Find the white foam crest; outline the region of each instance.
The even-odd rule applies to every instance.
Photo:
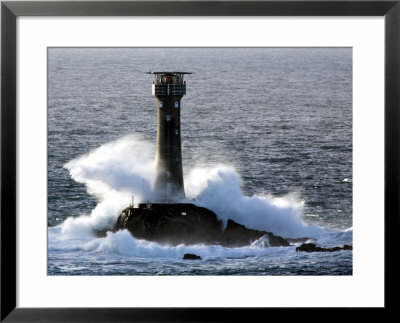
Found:
[[[80,237],[75,236],[75,237],[68,236],[62,234],[62,227],[60,224],[59,226],[53,227],[48,228],[48,249],[51,250],[62,251],[81,250],[83,244],[95,239],[91,236],[85,237],[80,236]]]
[[[353,243],[353,231],[351,228],[342,231],[340,230],[326,230],[325,234],[320,236],[317,241],[317,244],[324,247],[331,247],[340,246],[345,244],[352,245]]]
[[[112,230],[121,211],[128,205],[131,195],[125,192],[118,192],[110,189],[107,196],[99,202],[89,215],[82,215],[76,218],[72,217],[67,218],[62,224],[61,234],[70,237],[84,237],[93,236],[97,231]]]
[[[280,252],[293,250],[293,248],[284,247],[278,248],[266,248],[265,241],[261,238],[250,246],[237,248],[227,248],[215,245],[210,246],[201,244],[195,245],[186,245],[170,246],[133,238],[127,230],[122,230],[115,233],[107,232],[107,236],[103,238],[99,238],[83,244],[81,248],[86,251],[108,253],[147,258],[170,258],[181,259],[185,253],[192,253],[201,256],[203,259],[208,258],[223,258],[230,257],[237,258],[249,256],[258,256]]]
[[[244,195],[240,187],[240,177],[233,167],[222,165],[218,165],[210,168],[202,167],[196,167],[188,173],[185,179],[185,186],[188,197],[195,198],[197,204],[201,205],[210,209],[215,212],[222,221],[226,224],[227,220],[231,219],[252,229],[271,231],[275,234],[287,237],[296,237],[305,236],[316,237],[325,231],[322,228],[315,226],[305,224],[302,219],[303,209],[303,202],[298,199],[294,194],[290,194],[284,197],[275,198],[266,196],[254,195],[250,197]]]
[[[265,235],[254,241],[250,246],[250,248],[265,248],[270,247],[270,245],[269,240],[267,235]]]
[[[133,194],[135,204],[152,197],[152,186],[155,176],[154,152],[151,145],[136,136],[129,135],[115,141],[105,144],[94,150],[67,163],[64,167],[68,169],[73,179],[78,182],[86,185],[88,193],[98,199],[98,204],[89,215],[82,215],[76,218],[70,217],[63,223],[61,233],[69,237],[80,237],[93,236],[95,231],[108,230],[112,229],[120,213],[131,201]]]
[[[97,197],[100,199],[104,199],[110,188],[119,191],[128,191],[134,194],[138,203],[145,198],[149,198],[153,195],[151,188],[155,178],[155,172],[154,151],[153,146],[137,136],[129,135],[112,142],[104,144],[96,149],[67,163],[64,167],[69,170],[72,178],[76,181],[85,184],[88,188],[88,193]]]

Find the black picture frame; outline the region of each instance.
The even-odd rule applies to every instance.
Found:
[[[400,168],[399,130],[400,106],[400,0],[358,1],[326,1],[322,0],[308,1],[285,1],[261,0],[259,1],[69,1],[2,1],[1,6],[1,245],[1,322],[144,322],[229,321],[251,321],[266,318],[274,310],[279,315],[287,314],[288,308],[273,309],[239,308],[22,308],[16,307],[17,292],[16,287],[16,188],[16,137],[17,133],[16,116],[16,46],[17,40],[16,19],[20,16],[384,16],[385,22],[385,172],[384,178],[385,184],[385,307],[367,311],[369,318],[382,318],[382,314],[395,311],[397,306],[395,289],[400,285],[395,263],[398,253],[394,239],[399,236],[400,223],[399,218],[400,197],[399,192]],[[331,318],[340,318],[337,309],[325,308]],[[304,309],[289,309],[306,316]]]

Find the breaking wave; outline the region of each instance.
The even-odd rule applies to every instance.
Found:
[[[129,135],[112,142],[104,144],[96,149],[67,163],[64,167],[69,170],[71,176],[75,181],[85,185],[88,193],[97,199],[98,203],[91,213],[69,218],[57,227],[49,229],[49,245],[58,248],[60,240],[64,241],[64,247],[78,248],[89,251],[104,251],[125,254],[164,256],[178,255],[185,251],[204,255],[215,254],[238,256],[248,253],[254,254],[256,250],[264,250],[269,241],[258,241],[245,248],[226,248],[219,246],[205,246],[201,245],[169,247],[133,238],[126,230],[114,233],[108,232],[104,238],[95,238],[94,231],[112,230],[121,211],[130,204],[133,195],[135,204],[154,198],[152,187],[155,177],[154,147],[143,139],[137,136]],[[279,197],[259,195],[245,196],[241,189],[241,178],[233,167],[221,164],[208,167],[194,167],[185,174],[186,201],[211,209],[225,224],[229,218],[252,229],[265,230],[284,237],[310,237],[319,238],[324,236],[327,243],[336,233],[314,225],[306,225],[303,221],[303,201],[295,194]],[[351,229],[347,234],[347,239],[353,234]]]

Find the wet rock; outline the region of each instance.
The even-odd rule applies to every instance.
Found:
[[[305,243],[300,246],[296,248],[296,252],[302,251],[305,252],[333,252],[343,250],[352,250],[352,246],[346,245],[345,245],[342,247],[338,247],[338,246],[330,248],[326,248],[318,247],[314,244],[312,243]]]
[[[188,260],[200,260],[203,259],[199,256],[194,254],[189,253],[185,253],[187,254],[184,254],[183,259]]]
[[[226,246],[234,247],[238,247],[248,245],[262,237],[266,235],[269,241],[269,245],[273,247],[276,246],[289,246],[290,244],[283,238],[279,236],[275,236],[273,233],[269,232],[256,230],[247,228],[243,225],[239,224],[234,221],[229,219],[227,222],[227,225],[223,233],[222,238],[222,244]]]
[[[134,208],[130,207],[124,210],[118,219],[115,229],[126,229],[135,237],[141,239],[174,245],[184,244],[188,245],[202,243],[214,243],[218,241],[221,234],[222,222],[219,221],[214,213],[208,209],[191,204],[140,204],[138,208]]]
[[[346,244],[343,246],[343,250],[353,250],[352,246]]]
[[[177,203],[175,204],[139,204],[138,208],[129,207],[125,209],[119,217],[115,226],[115,230],[127,229],[134,237],[141,239],[174,245],[184,244],[188,245],[201,243],[209,245],[221,245],[227,247],[239,247],[249,245],[253,242],[266,235],[270,246],[290,246],[289,242],[280,236],[276,236],[270,232],[248,229],[243,225],[239,224],[232,220],[228,220],[225,230],[222,229],[222,222],[218,220],[216,214],[210,210],[190,203]]]

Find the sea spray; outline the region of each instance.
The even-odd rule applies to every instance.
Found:
[[[83,250],[95,252],[104,252],[114,254],[147,258],[170,258],[181,259],[185,253],[193,253],[199,255],[204,259],[211,258],[224,258],[228,257],[239,258],[250,256],[260,256],[274,252],[266,249],[276,249],[278,248],[266,248],[267,240],[263,237],[258,240],[249,246],[237,248],[228,248],[216,245],[206,245],[202,244],[192,245],[181,245],[175,246],[163,245],[153,242],[137,239],[131,236],[127,230],[122,230],[115,233],[108,232],[106,237],[92,240],[82,245]],[[283,247],[278,249],[285,249]]]
[[[82,237],[93,236],[97,231],[111,230],[123,208],[130,204],[133,195],[136,203],[151,200],[154,196],[152,188],[155,176],[155,166],[152,145],[137,136],[130,135],[109,143],[104,144],[98,148],[69,162],[65,165],[74,180],[85,185],[89,194],[95,197],[99,202],[90,214],[82,215],[76,218],[70,217],[62,225],[61,234],[72,237]],[[315,237],[322,233],[324,229],[314,226],[307,226],[302,220],[302,201],[293,194],[277,198],[266,196],[254,195],[250,197],[244,195],[240,187],[241,179],[239,175],[232,166],[220,164],[208,167],[195,167],[188,172],[185,177],[185,182],[187,201],[209,208],[217,214],[218,218],[226,224],[227,220],[231,219],[252,229],[265,230],[286,237],[299,237],[306,236]]]
[[[99,231],[112,229],[120,213],[132,200],[133,195],[136,204],[152,197],[152,184],[155,177],[154,150],[146,141],[137,136],[129,135],[112,142],[104,144],[96,149],[67,163],[64,167],[69,170],[71,177],[76,181],[85,185],[88,193],[98,200],[97,206],[91,211],[90,215],[82,215],[76,218],[69,217],[62,225],[62,234],[70,236],[83,236],[92,235]]]
[[[122,230],[115,233],[107,232],[106,237],[85,241],[81,245],[81,249],[89,252],[106,253],[145,258],[166,258],[181,259],[185,253],[192,253],[200,256],[204,259],[213,258],[236,258],[264,256],[276,254],[292,254],[295,250],[295,246],[287,247],[283,247],[269,248],[268,238],[264,236],[255,241],[249,246],[234,248],[225,247],[217,245],[207,245],[203,244],[171,246],[134,238],[130,234],[127,230]],[[334,244],[338,245],[336,238],[341,237],[339,245],[347,243],[352,240],[352,232],[332,232],[326,234],[322,245],[328,247]]]
[[[254,195],[250,197],[244,195],[240,187],[241,181],[239,175],[233,167],[224,165],[217,165],[209,168],[195,168],[187,174],[186,179],[187,195],[195,200],[197,204],[208,208],[215,212],[220,219],[226,224],[227,220],[231,219],[252,229],[271,231],[275,234],[287,237],[314,236],[318,235],[324,230],[315,226],[307,226],[302,220],[302,210],[303,204],[293,193],[283,197],[276,198],[265,196]]]

